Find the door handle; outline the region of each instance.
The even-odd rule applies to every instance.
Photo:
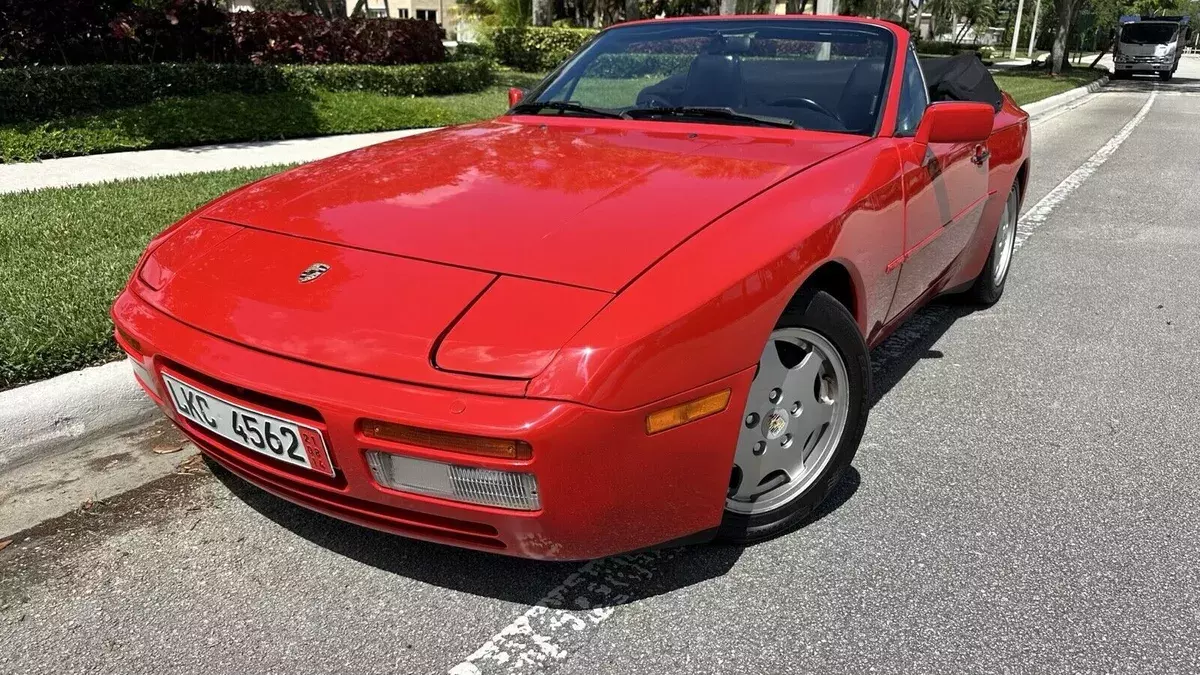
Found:
[[[978,145],[975,149],[974,154],[971,159],[974,164],[981,166],[990,158],[990,151],[984,145]]]

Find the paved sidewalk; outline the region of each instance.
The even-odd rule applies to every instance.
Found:
[[[0,193],[88,184],[118,180],[312,161],[372,144],[426,132],[430,129],[404,130],[303,139],[214,145],[185,148],[110,153],[15,164],[0,164]]]

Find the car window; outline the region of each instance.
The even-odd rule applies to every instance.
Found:
[[[923,114],[929,103],[929,93],[915,53],[910,47],[907,57],[901,88],[896,132],[896,136],[911,136],[915,134]]]
[[[678,121],[677,117],[649,114],[649,108],[721,108],[733,113],[787,120],[798,128],[873,135],[883,99],[894,41],[892,33],[878,26],[840,21],[709,20],[637,24],[605,30],[527,98],[524,102],[565,103],[617,113],[637,111],[637,118],[653,121]],[[687,121],[733,124],[747,122],[727,115]],[[580,111],[564,112],[561,105],[546,114],[585,114]]]

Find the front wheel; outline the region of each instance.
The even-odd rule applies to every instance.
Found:
[[[720,536],[736,543],[752,543],[780,534],[805,521],[840,481],[855,454],[867,420],[870,370],[868,351],[854,319],[847,309],[825,291],[808,295],[782,315],[764,348],[743,414]]]
[[[1160,71],[1158,74],[1160,79],[1163,81],[1170,81],[1174,75],[1173,71]]]

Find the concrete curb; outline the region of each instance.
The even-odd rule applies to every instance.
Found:
[[[100,366],[87,368],[0,393],[0,473],[69,449],[82,441],[108,433],[126,430],[153,417],[157,408],[144,394],[135,380],[128,363],[121,361]]]
[[[1090,94],[1097,92],[1109,82],[1109,75],[1105,75],[1092,83],[1034,102],[1022,108],[1033,118],[1070,103]]]

